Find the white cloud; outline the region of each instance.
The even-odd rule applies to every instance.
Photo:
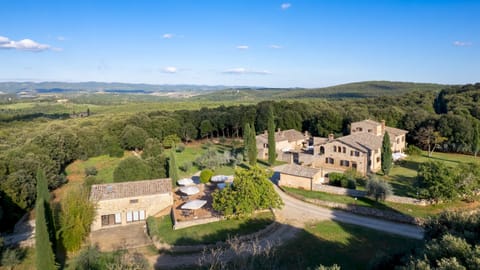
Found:
[[[466,47],[474,45],[471,43],[473,42],[458,41],[454,41],[453,44],[454,46],[461,47]]]
[[[275,45],[273,44],[268,46],[270,47],[268,48],[275,49],[279,49],[283,48],[283,47],[279,45]]]
[[[170,33],[166,33],[161,36],[165,39],[170,39],[174,37],[174,35]]]
[[[165,73],[169,73],[171,74],[179,72],[177,71],[179,70],[175,67],[169,66],[171,67],[166,67],[161,70]]]
[[[51,49],[51,45],[41,44],[36,42],[30,39],[25,39],[18,41],[13,41],[6,37],[0,36],[0,49],[13,49],[27,51],[33,51],[37,52],[46,50]]]
[[[286,10],[290,8],[291,6],[291,4],[289,3],[282,3],[281,5],[281,9],[284,10]]]
[[[227,74],[241,75],[245,74],[262,75],[268,75],[272,73],[266,70],[261,71],[251,70],[244,68],[234,68],[222,72],[222,73]]]
[[[235,47],[240,50],[245,50],[249,49],[249,46],[247,45],[239,45]]]
[[[59,41],[65,41],[66,39],[66,38],[62,36],[58,36],[57,39]]]

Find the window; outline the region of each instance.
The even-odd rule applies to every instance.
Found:
[[[377,163],[380,162],[380,157],[377,157],[376,160]]]
[[[350,156],[353,156],[354,155],[354,151],[352,149],[350,152]]]
[[[368,133],[372,133],[372,129],[368,129]]]
[[[327,158],[327,163],[330,164],[334,164],[334,159],[332,158]]]
[[[397,137],[396,143],[399,144],[400,143],[400,139],[398,138]]]
[[[356,130],[361,132],[362,131],[364,130],[360,127],[357,127]]]
[[[350,162],[347,160],[341,160],[340,162],[340,166],[342,166],[349,167],[350,163],[349,165]]]
[[[405,137],[403,135],[401,139],[402,141],[403,143],[405,141]]]
[[[360,156],[360,155],[359,151],[355,151],[355,156],[358,156],[356,157]]]
[[[127,212],[127,216],[126,214],[127,219],[127,223],[135,222],[145,220],[145,212],[144,210],[140,210],[138,211],[131,211]]]
[[[116,214],[102,215],[101,218],[101,222],[102,226],[107,226],[111,225],[120,224],[122,223],[121,217],[121,213],[114,213]]]
[[[357,168],[357,163],[356,162],[352,162],[352,167],[355,171]]]
[[[138,199],[131,199],[130,202],[131,204],[138,203]]]
[[[346,147],[343,147],[343,153],[346,153]]]
[[[333,148],[333,152],[337,152],[337,148],[334,144]]]

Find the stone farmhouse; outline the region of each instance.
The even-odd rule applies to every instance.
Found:
[[[371,120],[365,120],[357,122],[351,123],[350,135],[335,138],[331,133],[328,138],[316,137],[310,137],[297,131],[293,131],[289,130],[290,134],[295,134],[291,140],[283,139],[281,146],[277,148],[278,159],[303,165],[305,167],[319,168],[325,178],[331,172],[343,172],[349,169],[355,170],[362,175],[379,171],[381,168],[381,147],[383,139],[385,133],[388,133],[391,141],[391,148],[393,153],[403,153],[406,146],[406,137],[407,131],[391,127],[386,126],[384,121],[378,122]],[[257,136],[257,147],[259,151],[259,158],[265,158],[269,156],[264,153],[268,151],[268,142],[266,134]],[[282,138],[278,131],[274,139]],[[323,183],[323,178],[316,182]],[[285,158],[286,155],[290,155],[290,158]],[[299,138],[303,137],[303,141]]]
[[[279,172],[279,177],[278,184],[281,186],[306,189],[307,190],[312,190],[314,184],[322,184],[324,181],[322,170],[317,168],[307,167],[295,164],[286,164],[275,167],[275,171]]]
[[[148,216],[153,216],[165,209],[171,207],[173,203],[173,199],[171,178],[139,181],[94,185],[91,186],[90,200],[96,203],[96,215],[91,227],[91,231],[132,224],[138,222],[144,222]]]
[[[309,137],[307,133],[304,134],[296,130],[292,129],[281,131],[283,130],[278,129],[275,133],[275,144],[276,148],[277,158],[281,159],[284,153],[295,151],[298,151],[305,147]],[[268,134],[266,130],[264,133],[256,136],[257,156],[258,159],[268,159]]]

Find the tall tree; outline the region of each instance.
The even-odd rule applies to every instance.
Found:
[[[249,141],[250,139],[251,128],[250,127],[250,123],[246,122],[243,129],[243,136],[244,146],[243,155],[246,160],[249,158],[248,151],[250,147]]]
[[[268,125],[267,123],[268,131],[268,161],[270,165],[274,164],[276,159],[276,155],[275,134],[275,130],[274,115],[272,106],[270,106],[268,113]]]
[[[388,132],[385,132],[382,143],[381,154],[381,169],[384,175],[388,175],[390,171],[392,164],[392,152],[391,148],[389,135]]]
[[[427,126],[429,127],[421,127],[418,131],[415,138],[419,141],[420,144],[427,147],[429,157],[431,157],[436,147],[438,147],[440,143],[442,143],[448,139],[446,138],[441,136],[440,132],[436,131],[432,126]]]
[[[69,191],[61,203],[61,213],[60,217],[61,231],[63,243],[67,251],[71,252],[78,251],[81,247],[84,238],[87,237],[90,231],[90,226],[93,221],[95,214],[95,205],[89,200],[88,196],[89,196],[87,188],[80,186]]]
[[[472,145],[472,153],[473,151],[475,158],[480,150],[480,128],[478,122],[479,121],[475,121],[473,132]]]
[[[249,135],[248,144],[248,155],[249,163],[251,166],[255,166],[257,161],[257,157],[256,138],[255,127],[252,123]]]
[[[176,163],[175,151],[172,150],[170,153],[169,164],[169,176],[172,180],[172,181],[176,183],[177,179],[178,181],[179,179],[178,167]]]
[[[54,253],[53,254],[52,244],[50,241],[48,230],[46,215],[46,210],[45,208],[48,203],[49,194],[47,185],[45,177],[42,177],[42,173],[40,171],[37,175],[37,195],[35,212],[36,216],[35,226],[36,232],[35,236],[36,238],[35,242],[36,250],[36,265],[37,269],[53,270],[56,269]]]

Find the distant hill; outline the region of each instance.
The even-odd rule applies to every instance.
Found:
[[[0,82],[0,92],[7,94],[16,94],[24,98],[30,98],[35,97],[40,94],[82,94],[102,93],[117,94],[150,95],[164,96],[166,98],[188,98],[201,101],[254,101],[270,99],[324,98],[331,99],[356,98],[375,97],[389,95],[397,95],[412,91],[439,91],[449,86],[447,85],[421,83],[378,81],[366,81],[313,89],[299,88],[257,88],[241,86],[230,86],[218,85],[214,86],[204,85],[187,85],[189,84],[175,85],[133,84],[121,83],[85,82],[76,83],[56,82],[42,82],[38,83],[30,82]],[[184,93],[189,93],[184,95],[178,94],[165,94],[173,92]]]
[[[133,94],[148,94],[158,92],[194,91],[213,91],[231,88],[231,86],[215,85],[216,86],[206,85],[191,85],[187,84],[171,85],[164,84],[160,85],[150,84],[111,83],[97,82],[81,82],[77,83],[59,82],[41,82],[37,83],[33,82],[0,82],[0,91],[6,93],[15,93],[27,91],[29,92],[44,93],[63,93],[86,92],[126,93]],[[247,88],[242,86],[238,86],[238,88]]]
[[[194,97],[194,99],[203,100],[241,100],[245,101],[249,100],[268,99],[287,99],[310,98],[324,98],[331,99],[354,98],[358,98],[375,97],[389,95],[399,95],[407,92],[416,91],[438,91],[449,86],[439,84],[400,82],[380,81],[367,81],[363,82],[350,83],[323,88],[307,89],[298,88],[276,89],[269,88],[245,89],[233,89],[218,91],[214,93],[208,93]]]

